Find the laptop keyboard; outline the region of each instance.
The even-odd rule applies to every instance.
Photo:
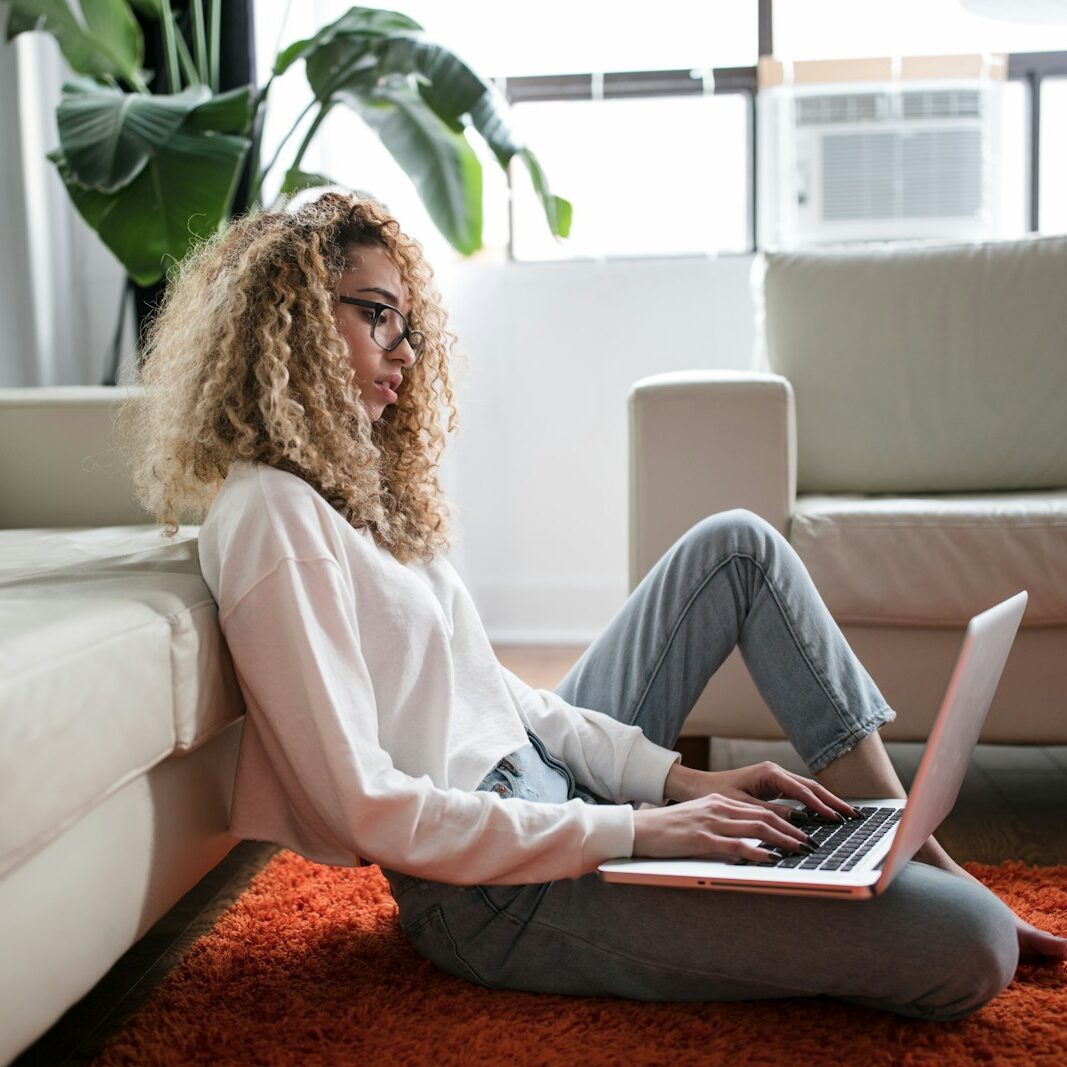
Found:
[[[761,841],[759,846],[775,852],[771,859],[761,862],[743,859],[736,860],[736,865],[747,865],[764,867],[833,870],[848,871],[855,867],[880,838],[901,819],[903,808],[859,807],[860,819],[848,819],[843,823],[830,822],[810,809],[802,809],[790,820],[814,840],[815,851],[811,854],[791,853],[782,854],[785,847]]]

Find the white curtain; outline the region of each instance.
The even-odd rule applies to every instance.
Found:
[[[47,153],[58,145],[55,111],[63,82],[71,75],[54,38],[44,33],[30,33],[0,47],[0,134],[4,148],[0,165],[0,186],[5,206],[0,225],[0,320],[6,324],[0,347],[0,384],[8,386],[45,386],[100,383],[110,367],[112,338],[126,275],[122,267],[77,213]],[[132,344],[132,323],[127,321],[124,344]]]

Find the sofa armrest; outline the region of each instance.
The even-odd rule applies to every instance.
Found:
[[[666,550],[690,527],[711,513],[742,507],[760,515],[787,537],[796,497],[796,459],[795,396],[788,379],[773,373],[742,370],[687,370],[653,375],[634,382],[629,394],[630,478],[629,507],[629,578],[631,591]]]
[[[12,529],[150,524],[154,518],[138,504],[113,420],[117,404],[132,392],[144,392],[141,386],[58,386],[0,389],[0,528]]]

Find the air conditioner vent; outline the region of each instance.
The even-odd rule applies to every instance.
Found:
[[[888,98],[886,93],[838,93],[803,97],[796,100],[796,126],[805,126],[880,121],[888,117]]]
[[[925,91],[907,91],[901,94],[902,117],[909,120],[920,119],[981,118],[981,98],[978,90],[927,90]]]
[[[982,208],[982,135],[980,129],[935,129],[904,132],[848,133],[825,134],[821,139],[822,217],[825,221],[977,217]]]
[[[901,216],[915,218],[953,218],[978,217],[982,208],[982,132],[978,129],[917,130],[912,136],[904,135],[901,140],[901,171],[903,178],[901,193]]]
[[[857,133],[825,135],[822,140],[822,217],[826,220],[888,219],[897,216],[897,209],[894,176],[897,135],[891,132],[862,134]]]

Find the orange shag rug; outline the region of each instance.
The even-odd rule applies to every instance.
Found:
[[[93,1065],[292,1065],[524,1065],[529,1064],[648,1065],[901,1064],[1067,1064],[1067,964],[1022,964],[1009,988],[971,1017],[953,1023],[929,1023],[821,997],[706,1004],[657,1004],[610,998],[579,998],[481,989],[442,972],[416,954],[400,932],[389,888],[378,867],[348,868],[317,865],[282,849],[157,987],[150,998],[106,1043]],[[964,865],[1025,919],[1056,934],[1067,935],[1067,866],[1039,868],[1012,861],[996,866]]]

